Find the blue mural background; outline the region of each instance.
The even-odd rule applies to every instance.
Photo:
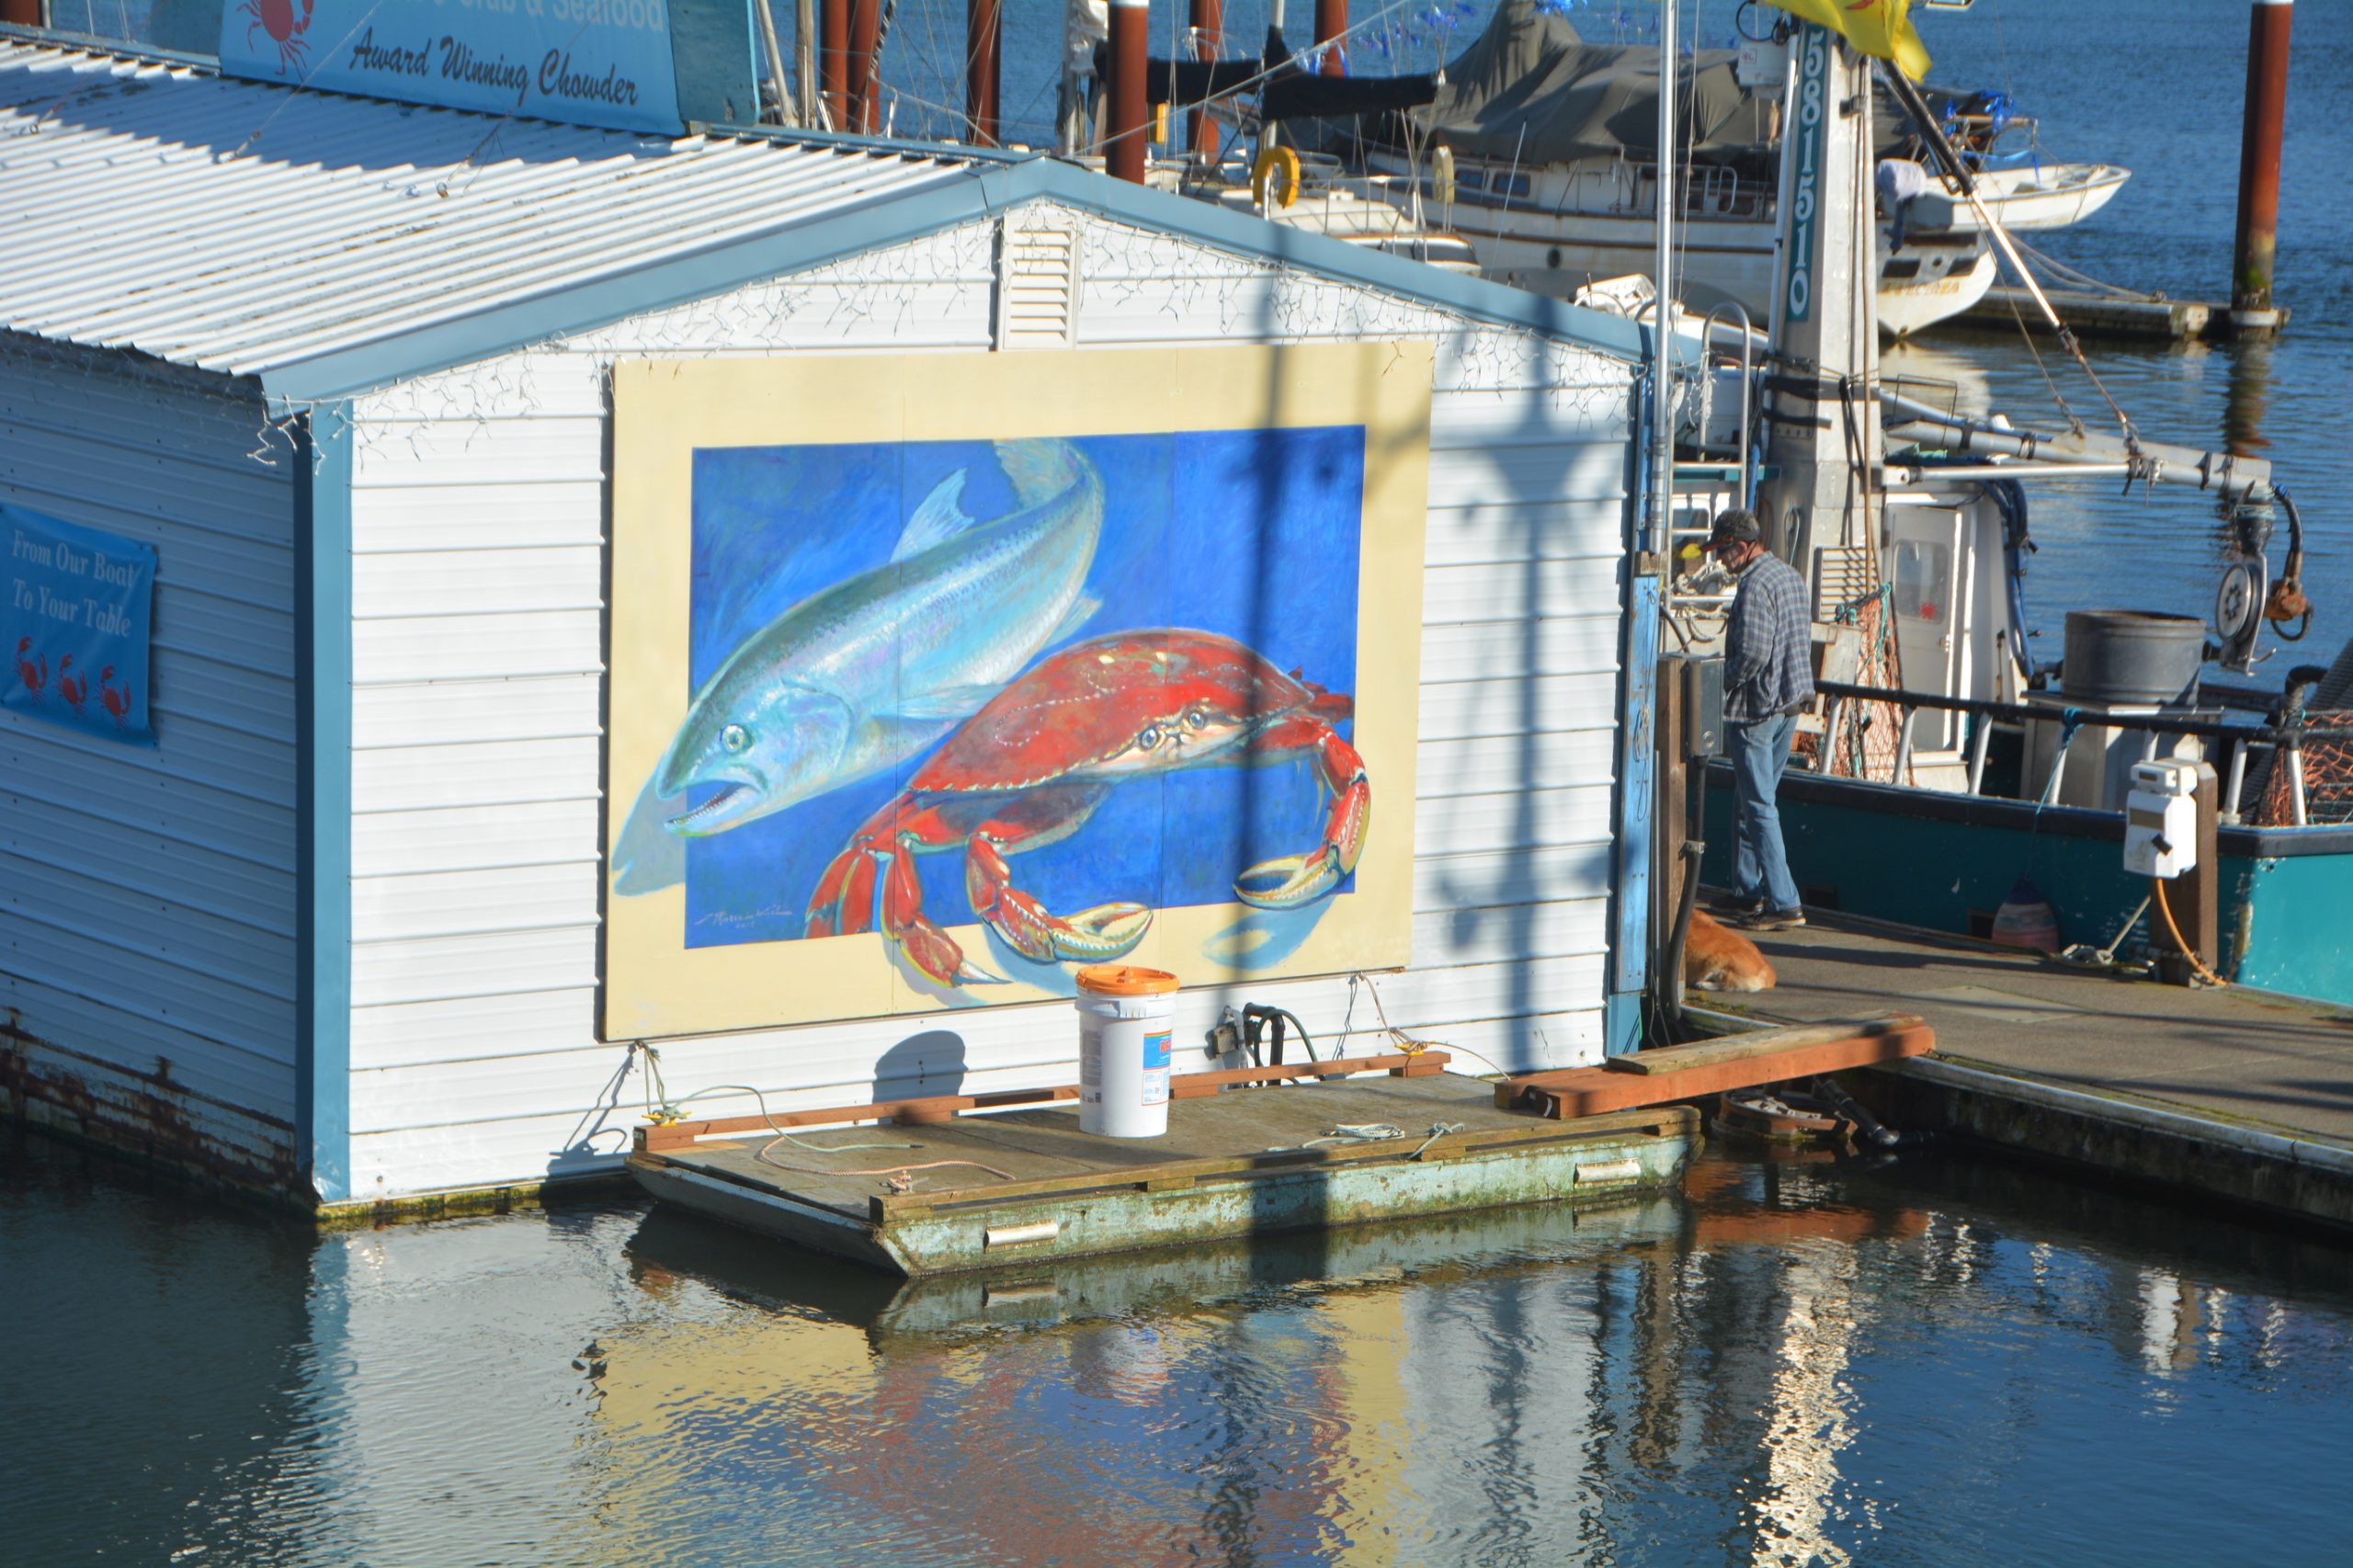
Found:
[[[1107,489],[1103,530],[1086,588],[1103,607],[1038,655],[1113,631],[1173,626],[1222,633],[1333,691],[1355,694],[1364,445],[1362,426],[1069,437],[1096,464]],[[887,561],[911,513],[949,472],[967,469],[964,510],[985,520],[1017,505],[987,441],[697,449],[693,464],[689,698],[744,639],[817,588]],[[1013,860],[1016,881],[1058,914],[1120,900],[1165,908],[1232,903],[1232,879],[1250,863],[1311,847],[1321,835],[1326,801],[1313,767],[1304,760],[1263,767],[1206,768],[1120,784],[1078,833]],[[892,770],[686,846],[688,947],[799,939],[810,893],[823,869],[866,819],[903,790],[929,751]],[[970,922],[961,850],[918,858],[925,910],[943,926]]]

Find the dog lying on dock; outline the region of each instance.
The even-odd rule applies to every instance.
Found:
[[[1721,924],[1703,911],[1693,910],[1686,944],[1685,971],[1688,983],[1696,989],[1756,993],[1775,985],[1776,973],[1755,943]]]

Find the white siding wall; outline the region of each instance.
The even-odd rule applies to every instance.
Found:
[[[267,430],[260,402],[211,377],[128,371],[119,362],[14,341],[0,345],[0,500],[153,545],[159,551],[150,681],[157,747],[122,745],[0,709],[0,1001],[31,1080],[30,1114],[56,1119],[86,1093],[91,1118],[171,1153],[205,1139],[230,1174],[291,1185],[295,1110],[295,705],[291,454],[283,437]]]
[[[623,1144],[645,1092],[642,1059],[596,1040],[604,372],[617,355],[988,349],[994,233],[975,227],[407,384],[360,401],[355,500],[353,1196],[366,1198],[531,1177],[608,1160]],[[1393,1023],[1506,1067],[1586,1062],[1600,1055],[1629,369],[1604,357],[1446,316],[1427,307],[1119,226],[1030,208],[1017,221],[1071,222],[1085,235],[1080,341],[1088,346],[1415,335],[1437,342],[1412,969],[1373,981]],[[1065,1002],[656,1042],[671,1092],[752,1082],[782,1105],[867,1098],[877,1056],[914,1033],[951,1026],[962,1035],[970,1086],[1072,1077],[1075,1030]],[[1245,996],[1287,1005],[1325,1040],[1374,1023],[1372,1000],[1345,978],[1251,983]],[[1177,1037],[1196,1039],[1229,995],[1187,994]],[[699,1112],[751,1110],[750,1100],[715,1096]]]

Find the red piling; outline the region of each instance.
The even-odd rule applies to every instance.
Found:
[[[972,143],[982,146],[1000,145],[1000,51],[1003,16],[1002,0],[968,0],[968,137]]]
[[[1321,74],[1327,76],[1344,75],[1344,46],[1339,41],[1347,29],[1347,0],[1316,0],[1314,28],[1314,45],[1324,50],[1321,65]]]
[[[1222,0],[1191,0],[1189,21],[1194,35],[1196,60],[1210,62],[1221,58],[1222,42]],[[1203,108],[1191,112],[1189,126],[1189,147],[1205,165],[1215,165],[1220,152],[1220,130],[1213,117]]]
[[[2279,324],[2273,297],[2279,191],[2292,6],[2290,0],[2256,0],[2251,12],[2233,280],[2232,322],[2235,331],[2269,332]]]
[[[880,124],[880,82],[876,68],[880,37],[880,0],[850,0],[849,23],[848,94],[850,100],[851,122],[847,129],[870,135],[878,131]]]
[[[850,100],[848,88],[849,0],[823,0],[823,17],[820,31],[820,75],[829,128],[839,132],[851,129],[849,116]]]
[[[1109,127],[1106,146],[1107,170],[1112,176],[1140,184],[1145,181],[1148,160],[1148,107],[1146,101],[1148,27],[1148,7],[1144,0],[1113,0],[1109,7],[1110,82]]]

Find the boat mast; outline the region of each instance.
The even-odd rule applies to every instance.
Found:
[[[1646,549],[1663,555],[1671,551],[1674,434],[1671,315],[1675,295],[1672,276],[1671,224],[1675,212],[1676,0],[1660,0],[1656,148],[1654,188],[1655,235],[1654,329],[1652,340],[1652,472]]]
[[[1875,475],[1881,458],[1879,383],[1870,62],[1831,30],[1814,23],[1799,23],[1793,41],[1790,87],[1785,97],[1772,333],[1779,379],[1767,402],[1768,462],[1779,472],[1761,487],[1756,509],[1770,545],[1806,572],[1805,555],[1824,547],[1879,548]],[[1812,396],[1786,391],[1791,381],[1813,387]]]

